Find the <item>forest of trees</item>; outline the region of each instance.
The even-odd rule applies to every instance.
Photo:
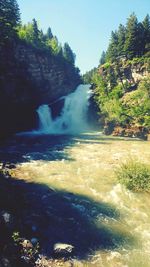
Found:
[[[35,48],[49,51],[51,54],[64,58],[65,60],[73,65],[75,64],[75,55],[72,50],[68,43],[65,43],[63,47],[61,45],[58,40],[56,36],[54,36],[50,27],[48,28],[47,33],[44,34],[42,30],[39,29],[37,21],[34,18],[33,21],[25,25],[19,25],[17,29],[18,35],[20,39],[28,44],[30,44],[35,47]]]
[[[118,30],[114,31],[112,31],[108,48],[107,50],[102,52],[99,63],[100,63],[100,66],[108,62],[112,63],[115,62],[119,58],[123,57],[130,60],[136,57],[149,57],[150,55],[150,16],[147,14],[143,21],[141,22],[138,21],[137,17],[133,12],[127,20],[127,22],[125,26],[121,24],[119,25]],[[94,69],[90,71],[85,73],[83,76],[84,82],[88,83],[92,82],[92,77],[93,73],[97,70],[96,69],[95,67]]]
[[[127,20],[127,22],[126,26],[120,24],[119,27],[117,31],[112,31],[109,45],[107,51],[102,53],[100,61],[100,64],[104,64],[107,61],[111,61],[111,62],[115,61],[116,58],[119,57],[125,56],[127,59],[131,59],[135,57],[140,57],[144,55],[150,55],[150,16],[146,14],[146,16],[142,22],[138,22],[138,20],[135,14],[133,12]]]
[[[34,48],[50,52],[48,53],[59,57],[73,65],[75,64],[75,55],[72,50],[68,43],[65,43],[63,47],[59,42],[56,36],[54,36],[52,32],[50,27],[48,28],[47,33],[43,33],[43,32],[39,27],[36,18],[27,24],[23,25],[21,21],[19,7],[16,0],[0,0],[0,50],[1,56],[8,49],[13,49],[14,45],[21,41],[25,43],[33,46]]]

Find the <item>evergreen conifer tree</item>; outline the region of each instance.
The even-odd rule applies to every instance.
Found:
[[[137,52],[136,50],[137,56],[141,56],[143,55],[145,51],[145,47],[146,43],[145,37],[144,34],[145,36],[143,24],[140,22],[138,24],[137,39]]]
[[[0,0],[0,45],[5,44],[11,41],[15,38],[16,34],[16,28],[20,23],[20,13],[18,5],[16,0]]]
[[[125,25],[124,27],[121,23],[119,26],[118,33],[118,54],[119,56],[123,56],[125,53],[124,48],[125,44],[125,40],[126,30]]]
[[[74,65],[75,61],[75,55],[70,47],[68,43],[65,43],[63,49],[63,55],[66,60],[73,65]]]
[[[33,44],[36,46],[38,46],[40,41],[40,31],[39,31],[37,22],[34,18],[32,23],[33,29]]]
[[[118,33],[117,31],[113,32],[112,30],[111,37],[111,38],[109,46],[107,52],[106,57],[108,61],[111,60],[109,61],[114,61],[118,56]]]
[[[104,50],[101,55],[99,63],[101,64],[99,65],[103,65],[106,61],[106,54]]]
[[[146,15],[145,20],[144,18],[142,25],[143,23],[144,33],[143,41],[144,43],[144,52],[146,52],[150,51],[150,16],[148,15]]]
[[[133,12],[133,14],[131,14],[127,21],[126,31],[125,48],[124,46],[125,50],[126,56],[131,59],[132,58],[138,55],[139,48],[138,46],[139,42],[138,37],[139,28],[138,27],[138,21],[136,16]]]
[[[48,27],[47,34],[46,34],[48,39],[52,39],[53,37],[53,35],[50,27]]]

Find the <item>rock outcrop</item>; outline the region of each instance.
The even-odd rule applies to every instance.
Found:
[[[80,78],[78,74],[75,70],[74,66],[62,60],[62,58],[57,57],[53,56],[48,53],[42,51],[38,51],[33,48],[29,46],[28,47],[24,45],[17,46],[15,56],[21,65],[25,66],[29,79],[32,81],[37,90],[37,94],[38,94],[37,98],[39,103],[45,103],[49,104],[50,102],[54,101],[60,97],[66,95],[75,89],[80,82]]]
[[[131,61],[127,60],[124,58],[117,58],[115,62],[111,64],[107,64],[107,63],[101,66],[98,71],[103,78],[107,80],[107,77],[112,75],[115,80],[115,81],[117,84],[128,85],[130,89],[131,90],[136,88],[139,82],[145,78],[150,77],[150,59],[148,58],[144,60],[138,58]]]

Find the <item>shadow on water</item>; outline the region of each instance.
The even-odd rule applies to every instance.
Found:
[[[74,136],[72,135],[40,135],[20,136],[16,136],[0,145],[0,162],[7,163],[14,163],[14,164],[18,163],[27,162],[33,160],[55,161],[56,160],[73,160],[65,148],[70,148],[77,144],[103,144],[108,145],[116,141],[134,141],[130,138],[119,138],[101,135],[94,132],[91,134],[86,133]]]
[[[8,140],[4,143],[0,145],[0,161],[4,163],[14,163],[14,164],[18,163],[27,162],[33,160],[39,160],[52,161],[64,159],[67,160],[72,160],[67,152],[63,151],[65,147],[71,147],[74,143],[71,137],[69,136],[61,135],[63,136],[58,135],[54,136],[55,135],[33,135],[29,136],[17,136],[10,140]]]
[[[0,201],[0,209],[12,212],[17,219],[15,230],[20,232],[21,236],[28,238],[37,237],[40,242],[43,253],[49,256],[53,255],[53,247],[55,243],[67,243],[75,246],[74,256],[85,260],[93,251],[100,249],[115,249],[121,246],[132,245],[133,241],[132,237],[129,233],[117,230],[112,230],[108,225],[101,222],[100,218],[105,218],[109,220],[113,220],[113,223],[120,219],[120,214],[116,207],[110,204],[106,204],[101,202],[97,202],[86,196],[75,194],[65,191],[61,191],[57,189],[48,187],[47,185],[27,182],[10,178],[6,180],[7,185],[6,188],[10,188],[7,192],[0,186],[0,199],[5,201]],[[48,136],[50,135],[25,137],[21,136],[16,137],[12,140],[8,141],[0,146],[0,162],[12,164],[36,160],[42,160],[51,161],[64,159],[67,160],[73,160],[66,151],[69,148],[79,143],[90,143],[88,144],[98,143],[109,144],[110,138],[105,137],[105,141],[100,135],[93,135],[85,134],[77,136]],[[10,192],[13,187],[14,195]]]
[[[40,241],[42,252],[43,253],[48,256],[53,256],[53,248],[55,243],[65,243],[73,245],[75,248],[73,255],[81,259],[85,259],[96,250],[110,249],[112,250],[124,246],[131,245],[133,241],[131,236],[129,234],[118,231],[112,231],[108,226],[101,223],[97,224],[96,221],[101,217],[105,217],[114,221],[120,219],[120,212],[113,206],[100,202],[96,202],[88,197],[64,191],[60,191],[54,188],[51,188],[45,185],[33,183],[28,183],[23,180],[16,180],[12,178],[8,179],[9,187],[15,189],[15,196],[18,202],[17,207],[13,207],[11,202],[7,201],[6,206],[2,209],[13,212],[18,220],[18,225],[16,230],[20,232],[20,235],[30,239],[35,236]]]
[[[138,138],[127,137],[123,137],[108,135],[104,135],[101,133],[97,132],[97,133],[94,132],[90,134],[83,134],[79,136],[81,137],[78,137],[82,140],[80,141],[87,142],[87,140],[90,144],[90,142],[96,144],[94,143],[99,144],[110,144],[111,142],[120,141],[127,141],[131,142],[136,141],[142,142],[140,141],[144,141],[146,140],[142,140]]]

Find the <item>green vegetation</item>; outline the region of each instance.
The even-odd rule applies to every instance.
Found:
[[[16,29],[17,27],[20,23],[20,14],[18,5],[16,1],[17,0],[0,0],[0,50],[4,45],[8,45],[9,44],[14,40],[16,39],[17,30]]]
[[[72,51],[68,43],[65,43],[63,49],[63,55],[66,60],[72,64],[74,64],[75,60],[75,56],[76,57],[74,53]]]
[[[122,126],[126,126],[128,124],[134,124],[145,127],[150,128],[150,79],[148,78],[140,82],[137,89],[130,92],[124,93],[124,88],[121,84],[116,86],[111,89],[108,85],[99,75],[95,75],[94,80],[95,84],[97,84],[95,96],[96,101],[100,108],[101,113],[109,122],[114,121],[116,125],[121,123]]]
[[[122,165],[116,170],[116,174],[118,179],[120,183],[124,185],[129,189],[135,191],[150,191],[150,169],[149,165],[142,163],[136,160],[131,159],[126,162],[127,163],[122,163]]]
[[[112,32],[111,37],[110,43],[108,49],[106,53],[106,61],[109,61],[114,62],[118,56],[124,56],[129,59],[131,59],[135,57],[140,57],[143,55],[148,54],[149,56],[150,42],[150,18],[148,14],[142,22],[138,22],[138,20],[135,14],[133,14],[135,13],[131,14],[127,21],[126,27],[121,24],[120,23],[118,30],[114,32]]]
[[[15,64],[14,51],[17,45],[22,43],[25,45],[31,45],[34,49],[49,53],[49,56],[58,58],[60,62],[63,62],[72,66],[77,74],[79,71],[75,66],[75,55],[70,47],[68,43],[65,43],[63,47],[59,42],[56,36],[53,35],[50,27],[48,28],[47,33],[43,33],[38,24],[34,18],[30,23],[24,25],[21,23],[20,14],[19,8],[16,0],[0,0],[0,53],[1,59],[0,68],[3,69],[4,63],[6,66],[6,61],[10,62]]]
[[[15,247],[17,248],[18,252],[18,259],[20,255],[20,257],[26,260],[26,261],[30,266],[34,266],[36,260],[39,253],[39,244],[38,242],[33,245],[29,240],[22,238],[21,237],[19,232],[13,232],[12,239]]]
[[[93,76],[97,70],[97,68],[93,68],[93,69],[85,73],[82,77],[84,83],[87,84],[92,84],[93,82]]]
[[[56,36],[53,35],[50,26],[48,29],[46,34],[44,34],[42,30],[40,30],[37,22],[34,18],[33,21],[25,25],[19,25],[17,29],[18,36],[20,41],[22,41],[27,44],[30,45],[39,50],[46,51],[51,55],[55,56],[65,61],[73,66],[74,66],[75,62],[75,55],[70,47],[68,43],[65,43],[63,47],[61,45],[58,40]]]
[[[107,51],[102,53],[99,67],[92,70],[83,75],[83,79],[85,83],[90,83],[95,85],[95,94],[94,98],[99,110],[99,114],[101,118],[101,124],[106,125],[112,125],[111,130],[116,126],[120,126],[124,128],[128,127],[143,127],[145,132],[150,131],[150,79],[147,75],[142,78],[143,72],[149,73],[150,69],[150,18],[148,14],[142,22],[138,22],[137,18],[135,14],[131,14],[127,21],[127,26],[119,25],[118,31],[112,32],[110,42]],[[135,80],[133,76],[133,72],[142,77]]]

